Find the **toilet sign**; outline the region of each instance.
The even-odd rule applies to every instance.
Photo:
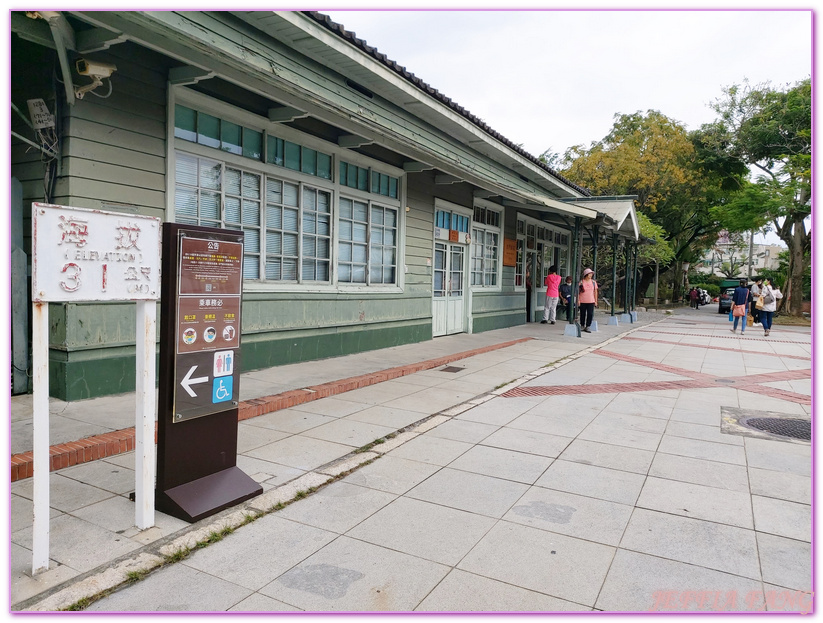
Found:
[[[175,376],[174,423],[223,411],[238,404],[239,381],[235,378],[239,353],[243,247],[242,236],[230,234],[199,236],[196,231],[181,231],[179,241],[179,254],[177,261]]]

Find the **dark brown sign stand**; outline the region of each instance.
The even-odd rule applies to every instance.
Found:
[[[238,422],[240,343],[240,316],[242,287],[243,232],[170,223],[163,223],[162,251],[158,431],[156,506],[158,510],[189,522],[194,522],[262,493],[262,487],[236,466]]]

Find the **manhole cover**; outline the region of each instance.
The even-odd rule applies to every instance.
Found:
[[[811,437],[811,422],[803,419],[777,418],[747,418],[744,423],[747,426],[762,431],[782,436],[806,441],[810,441]]]
[[[441,370],[441,371],[446,372],[455,373],[463,370],[465,368],[450,366],[448,366],[442,369]]]

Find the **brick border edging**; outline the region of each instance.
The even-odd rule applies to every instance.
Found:
[[[441,366],[459,360],[512,346],[535,338],[527,337],[482,347],[416,363],[399,366],[375,372],[263,397],[242,401],[238,408],[238,422],[319,399],[332,396]],[[85,438],[77,441],[57,444],[50,447],[50,472],[134,450],[136,430],[132,427]],[[11,482],[33,477],[33,453],[28,451],[11,455]]]

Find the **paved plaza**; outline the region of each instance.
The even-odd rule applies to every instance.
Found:
[[[263,486],[263,495],[193,525],[157,512],[156,527],[138,532],[128,494],[135,488],[132,451],[54,471],[51,475],[51,568],[31,578],[31,477],[11,483],[11,609],[54,610],[80,605],[88,611],[309,612],[342,611],[644,612],[785,610],[811,612],[812,571],[811,444],[745,427],[746,418],[755,416],[786,422],[811,419],[811,330],[776,325],[769,338],[753,327],[743,336],[729,332],[730,322],[711,307],[665,314],[639,312],[638,323],[611,325],[599,314],[599,331],[579,338],[563,335],[563,327],[537,324],[243,374],[244,401],[321,383],[479,349],[483,352],[374,384],[243,420],[239,425],[238,466]],[[52,444],[130,426],[127,396],[53,405]],[[12,453],[27,451],[25,398],[13,405]]]

